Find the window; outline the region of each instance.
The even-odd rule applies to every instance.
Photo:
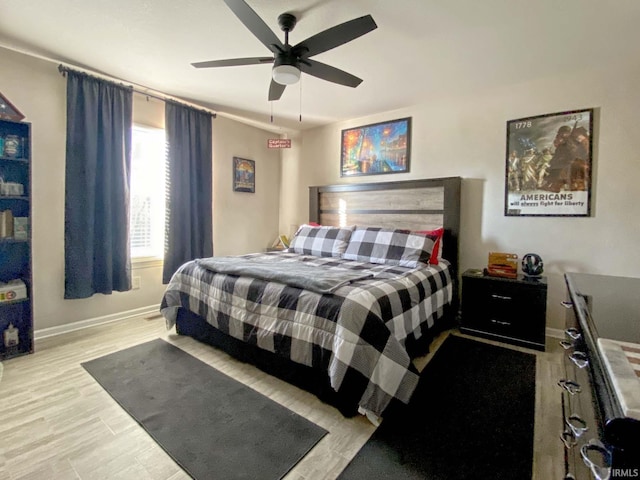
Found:
[[[132,260],[144,258],[162,258],[164,251],[166,159],[165,152],[165,134],[164,130],[134,125],[132,131],[132,148],[130,202],[130,242],[131,256]]]

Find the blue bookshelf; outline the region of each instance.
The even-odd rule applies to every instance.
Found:
[[[0,354],[0,361],[33,352],[33,319],[31,237],[31,123],[0,119]]]

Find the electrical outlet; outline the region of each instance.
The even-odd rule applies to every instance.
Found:
[[[136,290],[141,288],[141,277],[139,276],[134,276],[132,279],[132,289]]]

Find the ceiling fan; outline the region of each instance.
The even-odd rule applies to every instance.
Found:
[[[200,68],[251,65],[273,63],[272,76],[268,97],[269,101],[279,100],[287,85],[295,84],[299,79],[302,72],[330,82],[355,88],[361,83],[362,79],[329,65],[310,59],[311,57],[351,41],[377,28],[376,24],[371,15],[360,17],[325,30],[293,46],[289,45],[289,34],[295,27],[297,20],[292,13],[283,13],[278,18],[278,24],[285,34],[284,45],[267,25],[244,0],[224,0],[227,5],[246,27],[273,53],[273,57],[255,57],[208,61],[192,63],[193,67]]]

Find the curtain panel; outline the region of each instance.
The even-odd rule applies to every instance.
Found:
[[[191,259],[213,257],[212,222],[212,115],[172,101],[165,101],[165,124],[167,143],[167,200],[165,234],[165,254],[163,270],[163,283],[167,284],[179,266]]]
[[[87,298],[96,293],[109,294],[113,291],[131,290],[131,265],[129,243],[129,195],[131,158],[132,88],[105,81],[79,72],[67,71],[67,117],[65,219],[65,299]]]

